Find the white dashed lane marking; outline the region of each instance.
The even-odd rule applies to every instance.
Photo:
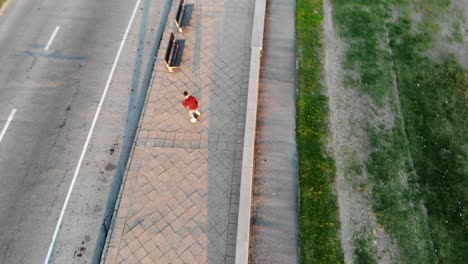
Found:
[[[16,109],[13,109],[10,114],[5,125],[0,134],[0,144],[10,124],[13,119],[16,112]]]
[[[61,27],[57,26],[56,27],[53,32],[47,44],[44,49],[44,50],[48,50],[54,39],[60,28]]]

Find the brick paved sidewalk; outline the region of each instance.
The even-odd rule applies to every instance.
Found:
[[[178,33],[173,22],[178,2],[174,2],[159,53],[155,74],[134,149],[105,263],[234,263],[242,154],[250,55],[250,38],[254,1],[242,0],[232,1],[192,0],[194,7],[191,24],[183,33]],[[165,66],[163,59],[170,31],[186,40],[182,66],[170,74]],[[201,115],[197,124],[191,124],[186,110],[181,105],[185,89],[199,98]]]

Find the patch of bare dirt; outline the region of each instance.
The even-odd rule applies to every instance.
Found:
[[[468,1],[464,0],[453,0],[448,8],[449,9],[439,13],[433,12],[430,16],[424,15],[424,10],[413,8],[413,10],[419,10],[411,15],[416,26],[420,23],[424,22],[424,17],[430,17],[436,21],[437,27],[434,31],[432,47],[426,51],[425,55],[435,62],[440,62],[449,55],[453,55],[462,66],[466,69],[468,69]]]

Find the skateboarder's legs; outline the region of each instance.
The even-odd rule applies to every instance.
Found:
[[[195,110],[189,110],[189,114],[191,118],[199,118],[197,117],[201,114],[200,113],[198,110],[199,109]],[[193,115],[195,114],[198,116]]]

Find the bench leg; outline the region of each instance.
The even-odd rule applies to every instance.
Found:
[[[169,66],[167,62],[165,62],[166,68],[167,66],[168,71],[172,73],[173,71],[173,67],[170,66],[170,64]]]

